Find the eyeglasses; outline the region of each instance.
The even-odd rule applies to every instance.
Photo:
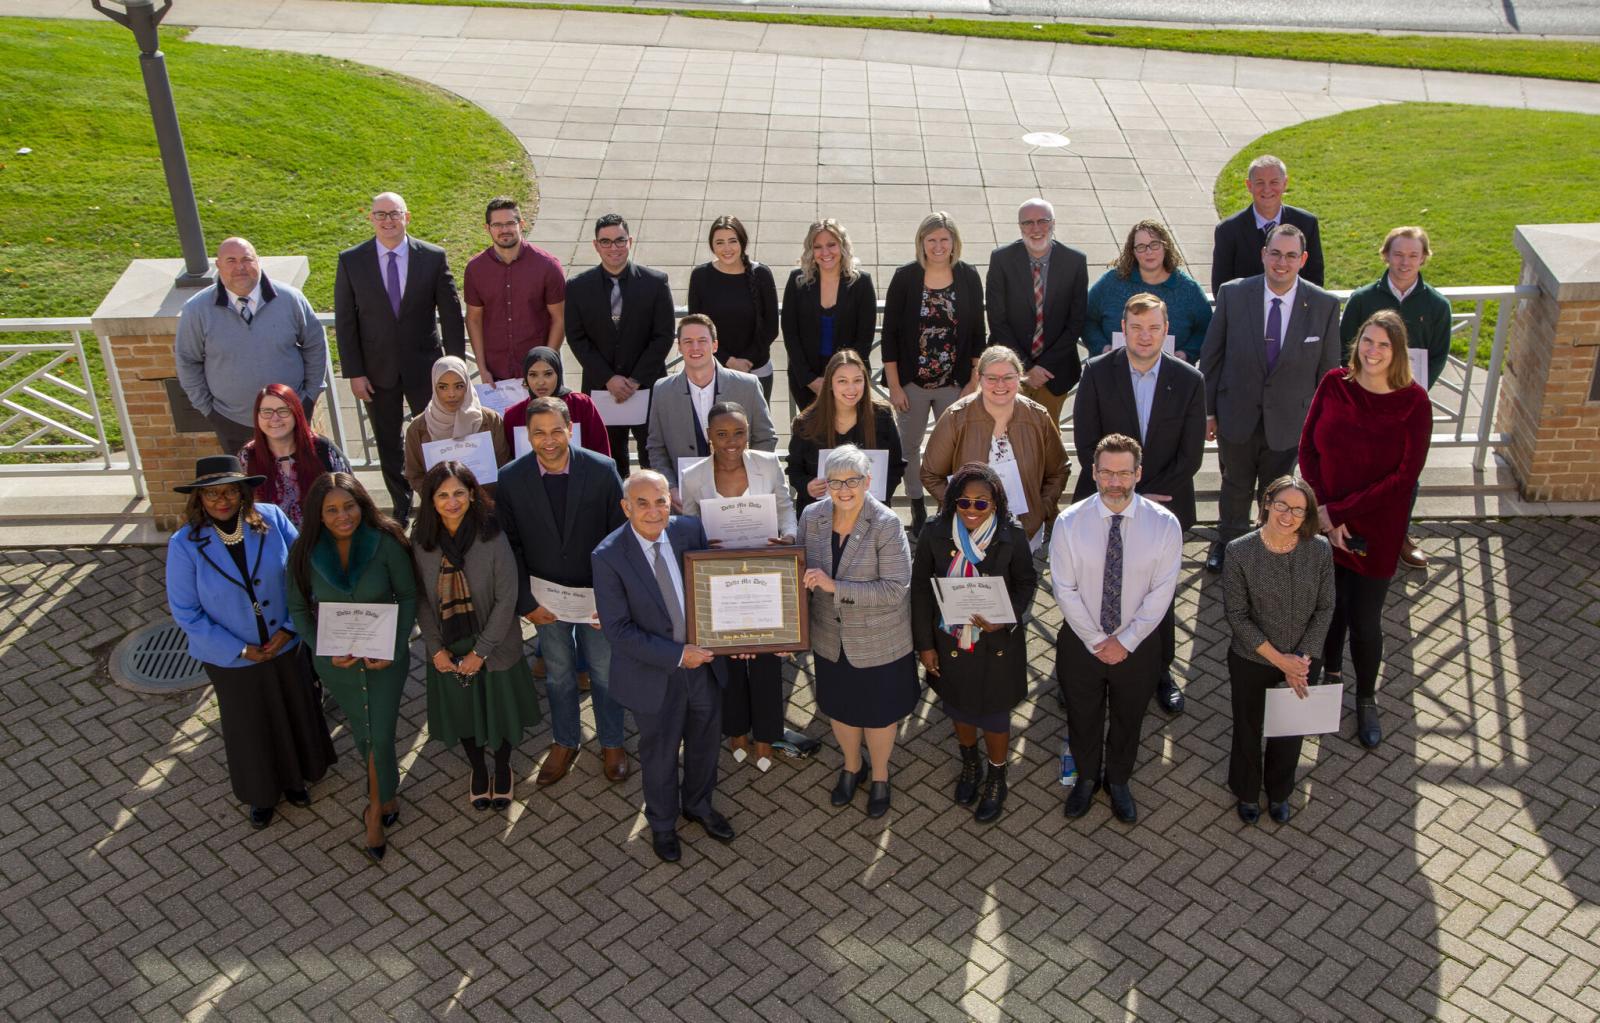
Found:
[[[1303,520],[1307,514],[1307,509],[1303,507],[1293,507],[1280,500],[1270,502],[1268,506],[1271,511],[1276,514],[1290,514],[1295,520]]]
[[[489,228],[496,231],[513,229],[519,226],[522,222],[520,218],[511,221],[493,222],[488,223]]]
[[[989,510],[993,503],[986,499],[971,499],[962,497],[956,500],[956,505],[961,511],[975,510],[981,512]]]
[[[1146,254],[1151,252],[1162,251],[1165,247],[1164,242],[1158,241],[1147,243],[1133,245],[1133,251],[1138,254]]]
[[[401,210],[396,211],[372,211],[371,215],[373,219],[382,222],[403,222],[407,215],[407,211]]]
[[[847,488],[851,490],[857,490],[865,483],[866,477],[858,475],[840,479],[827,479],[827,486],[830,491],[838,492]]]
[[[1137,470],[1133,471],[1118,471],[1106,469],[1097,469],[1095,475],[1104,481],[1123,483],[1131,482],[1137,474]]]
[[[1019,220],[1019,227],[1025,230],[1031,230],[1039,228],[1046,228],[1053,224],[1053,218],[1036,218],[1038,219]]]
[[[630,244],[632,238],[626,237],[613,239],[609,238],[600,238],[596,239],[596,244],[600,249],[625,248]]]
[[[198,491],[203,502],[216,502],[237,496],[238,489],[236,484],[227,484],[220,486],[207,487]]]
[[[1009,385],[1016,384],[1020,379],[1019,375],[1013,374],[998,375],[984,374],[980,377],[985,384],[996,386]]]
[[[292,410],[288,408],[283,408],[273,409],[264,407],[258,410],[257,417],[264,421],[288,420],[292,418]]]

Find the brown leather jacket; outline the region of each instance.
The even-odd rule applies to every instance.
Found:
[[[1029,511],[1018,517],[1031,538],[1042,524],[1054,518],[1071,470],[1060,432],[1043,406],[1019,394],[1007,432],[1023,482],[1029,489]],[[942,503],[946,489],[946,480],[956,468],[969,462],[988,462],[995,423],[983,406],[981,391],[958,399],[940,416],[926,444],[921,463],[921,478],[925,489]]]

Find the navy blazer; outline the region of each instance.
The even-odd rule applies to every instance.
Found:
[[[1218,223],[1214,230],[1211,282],[1213,296],[1219,295],[1222,285],[1232,280],[1260,275],[1264,271],[1260,252],[1265,246],[1265,233],[1256,227],[1253,206],[1247,206],[1244,210]],[[1280,210],[1280,221],[1299,228],[1306,236],[1307,261],[1298,276],[1321,287],[1324,280],[1324,264],[1317,217],[1309,212],[1284,203]]]
[[[526,615],[539,606],[531,592],[529,575],[566,586],[591,587],[592,572],[589,554],[607,534],[625,522],[622,506],[622,485],[613,460],[575,445],[570,447],[569,480],[564,519],[559,531],[535,453],[518,457],[500,470],[495,511],[518,563],[518,615]]]
[[[208,526],[195,537],[186,523],[169,538],[166,577],[168,601],[173,617],[186,634],[190,655],[200,662],[226,668],[242,668],[252,663],[240,655],[245,645],[260,643],[254,612],[234,559]],[[244,539],[245,559],[252,572],[252,584],[270,635],[280,631],[295,632],[288,613],[287,556],[299,533],[280,508],[269,503],[255,506],[268,528],[263,536],[247,526]],[[284,649],[293,649],[293,640]]]
[[[610,533],[592,552],[595,599],[601,624],[611,647],[610,695],[620,704],[641,714],[659,712],[667,679],[681,661],[684,645],[673,640],[671,620],[651,566],[629,522]],[[678,562],[688,601],[688,580],[683,557],[686,552],[707,549],[709,545],[700,519],[687,516],[671,516],[664,532]],[[726,684],[724,659],[716,658],[707,665],[719,686]]]

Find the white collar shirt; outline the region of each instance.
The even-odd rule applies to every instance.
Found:
[[[1394,283],[1392,278],[1386,273],[1385,278],[1387,286],[1390,291],[1398,300],[1403,302],[1416,288],[1420,280],[1420,276],[1413,281],[1411,286],[1403,290],[1399,289]]]
[[[378,263],[380,281],[384,281],[386,286],[389,255],[391,251],[396,255],[395,261],[402,296],[404,292],[408,273],[410,249],[409,244],[409,236],[405,235],[394,250],[387,249],[381,241],[377,241],[375,245]]]
[[[1298,288],[1299,279],[1297,275],[1289,290],[1281,295],[1274,293],[1270,285],[1264,281],[1263,292],[1263,329],[1269,323],[1272,304],[1275,299],[1281,300],[1280,313],[1280,320],[1282,332],[1287,335],[1291,313]],[[1282,343],[1284,338],[1277,339]]]
[[[1130,652],[1154,632],[1172,604],[1182,563],[1182,529],[1172,513],[1136,493],[1122,515],[1123,576],[1117,640]],[[1057,518],[1049,546],[1053,591],[1067,625],[1090,652],[1110,637],[1100,627],[1107,544],[1113,513],[1097,494],[1067,508]]]

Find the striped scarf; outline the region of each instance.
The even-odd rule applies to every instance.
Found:
[[[465,569],[465,555],[476,539],[475,523],[468,517],[453,536],[441,526],[439,541],[442,556],[437,578],[437,605],[444,648],[449,648],[459,641],[476,637],[480,630]]]
[[[970,578],[980,574],[976,566],[981,560],[997,530],[998,516],[992,514],[976,534],[970,534],[958,514],[952,514],[952,535],[955,551],[946,574],[946,578]],[[946,624],[941,616],[941,628],[953,635],[960,649],[971,651],[975,646],[981,631],[969,622],[953,625]]]

